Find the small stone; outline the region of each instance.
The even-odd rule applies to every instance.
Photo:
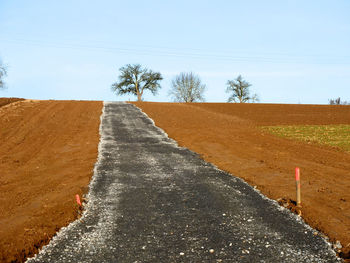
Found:
[[[145,250],[146,248],[146,246],[142,246],[142,249]]]
[[[209,251],[212,255],[214,253],[214,249],[210,249]]]
[[[180,256],[184,256],[184,252],[180,252]]]
[[[341,245],[340,241],[337,240],[335,244],[334,243],[334,248],[339,250],[342,249],[342,245]]]
[[[231,248],[232,244],[232,243],[230,243],[229,245]]]

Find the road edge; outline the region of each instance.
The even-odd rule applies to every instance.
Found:
[[[157,126],[154,120],[147,115],[143,110],[132,103],[127,103],[132,105],[136,108],[149,119],[150,119],[153,125],[172,142],[178,147],[182,149],[185,149],[198,156],[204,162],[211,166],[218,171],[226,173],[235,178],[250,188],[258,194],[265,200],[269,202],[274,206],[281,212],[285,214],[302,225],[307,229],[318,235],[323,240],[330,250],[338,260],[339,262],[343,262],[343,260],[333,248],[333,244],[329,241],[329,237],[324,234],[316,229],[312,228],[309,224],[306,223],[302,217],[296,214],[291,212],[288,208],[281,206],[277,201],[266,196],[255,186],[253,186],[246,182],[244,179],[234,175],[227,171],[222,170],[214,164],[204,160],[197,152],[195,152],[188,148],[179,145],[177,141],[172,138],[170,138],[168,134],[161,128]]]

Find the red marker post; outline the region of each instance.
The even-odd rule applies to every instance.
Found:
[[[296,192],[297,202],[297,206],[300,207],[301,205],[301,199],[300,182],[300,171],[299,167],[296,167],[295,170],[296,187]]]
[[[81,207],[82,205],[80,199],[79,194],[75,194],[77,195],[74,197],[76,197],[76,201],[79,206]]]

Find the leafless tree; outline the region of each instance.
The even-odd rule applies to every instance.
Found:
[[[112,86],[112,91],[116,92],[118,96],[121,95],[130,93],[137,96],[138,101],[142,101],[142,96],[145,90],[150,90],[154,96],[160,87],[160,82],[163,78],[159,72],[154,72],[146,68],[142,68],[141,64],[137,64],[131,65],[129,64],[119,69],[121,73],[119,77],[119,82],[115,82]]]
[[[169,96],[171,96],[175,102],[197,102],[205,100],[203,94],[206,88],[205,84],[202,84],[200,77],[191,72],[187,73],[186,72],[182,72],[173,79],[170,92],[169,91]]]
[[[7,75],[7,71],[5,66],[2,63],[0,59],[0,89],[5,89],[4,77]]]
[[[228,93],[232,93],[228,100],[228,102],[237,102],[241,103],[250,102],[255,102],[259,101],[258,95],[256,94],[250,95],[250,92],[249,87],[252,85],[243,79],[241,75],[239,75],[236,79],[227,81],[227,87],[226,92]]]
[[[350,102],[345,101],[341,101],[341,98],[339,97],[335,99],[329,99],[329,104],[332,105],[350,105]]]

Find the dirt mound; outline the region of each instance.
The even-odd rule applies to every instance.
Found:
[[[27,256],[31,256],[54,235],[56,231],[76,218],[77,212],[74,196],[86,192],[97,156],[97,150],[99,138],[99,124],[102,107],[102,102],[58,101],[22,101],[0,108],[0,139],[1,143],[0,152],[0,262],[23,262]]]
[[[258,104],[240,104],[196,103],[190,104],[168,103],[151,103],[143,102],[134,104],[139,107],[153,119],[157,125],[166,131],[170,137],[178,141],[180,145],[188,148],[198,153],[207,161],[214,163],[220,168],[242,178],[259,189],[266,195],[275,200],[290,200],[290,204],[295,202],[295,191],[294,170],[296,166],[301,167],[302,201],[302,215],[307,223],[326,234],[334,242],[338,239],[342,245],[342,253],[344,257],[350,253],[350,194],[349,190],[350,180],[350,153],[341,151],[327,146],[319,146],[277,137],[261,130],[258,126],[262,125],[303,124],[350,124],[350,106],[286,105]]]
[[[0,107],[1,107],[14,102],[23,100],[25,99],[17,98],[0,98]]]

